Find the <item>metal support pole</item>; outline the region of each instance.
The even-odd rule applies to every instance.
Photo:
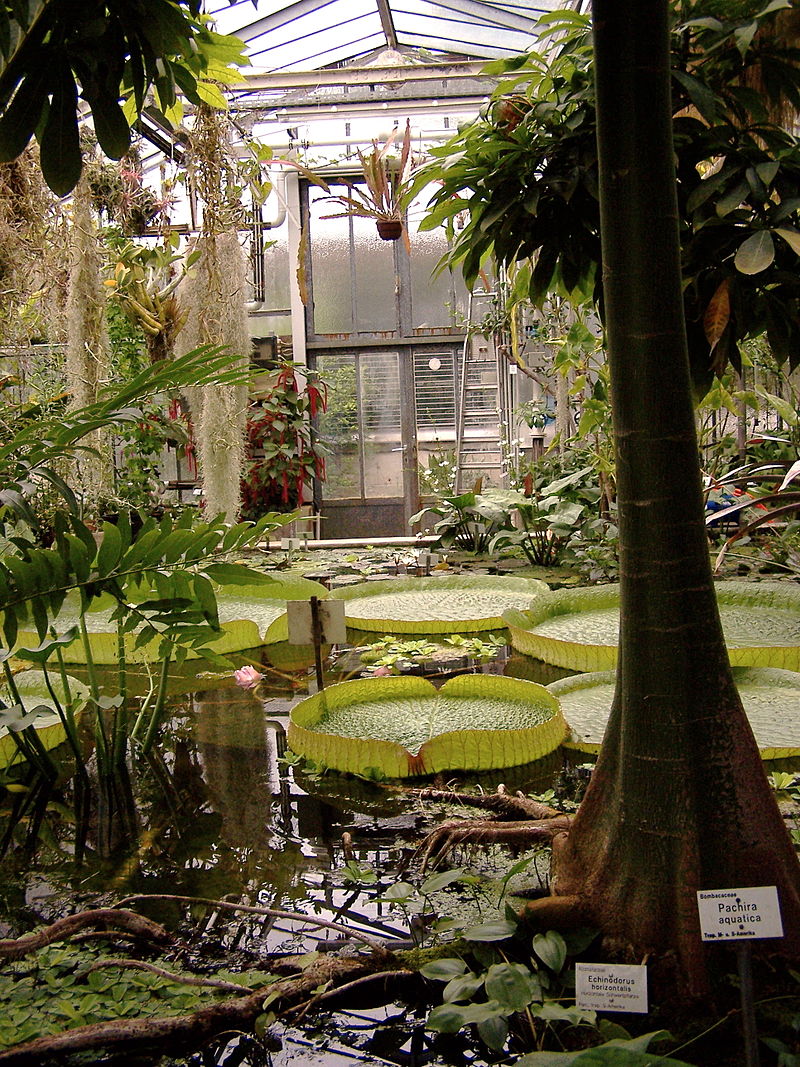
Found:
[[[742,941],[737,946],[737,959],[740,984],[740,991],[743,1035],[745,1056],[745,1067],[759,1067],[760,1062],[758,1044],[758,1038],[754,1007],[754,996],[752,966],[752,948],[750,942]]]
[[[310,600],[312,623],[312,633],[314,649],[317,686],[319,691],[324,690],[321,649],[322,641],[322,629],[320,617],[319,598],[311,596]]]

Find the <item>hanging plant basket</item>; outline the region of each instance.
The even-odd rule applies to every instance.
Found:
[[[619,585],[558,591],[533,603],[528,611],[507,611],[503,618],[509,628],[513,647],[544,662],[578,671],[610,670],[616,666],[619,619]],[[800,587],[793,584],[772,582],[750,583],[730,581],[716,584],[716,592],[725,639],[731,662],[735,666],[772,667],[800,671]]]
[[[327,767],[347,773],[403,778],[451,770],[484,770],[514,766],[537,760],[558,748],[567,731],[557,699],[536,683],[487,675],[469,675],[452,678],[439,689],[426,679],[415,677],[390,677],[347,681],[330,687],[298,703],[291,712],[287,742],[293,751]]]
[[[379,237],[385,241],[396,241],[401,237],[403,230],[403,221],[390,219],[384,220],[379,220],[376,220],[376,226]]]
[[[391,633],[453,633],[504,628],[503,613],[510,608],[527,609],[536,598],[551,596],[549,587],[539,580],[493,576],[459,576],[409,578],[361,583],[332,591],[331,598],[344,600],[347,625],[361,630]]]
[[[800,674],[793,671],[771,668],[733,667],[733,677],[763,760],[783,759],[800,755]],[[587,753],[598,753],[604,735],[614,694],[616,677],[615,671],[580,674],[553,682],[546,687],[559,701],[570,730],[564,746]]]

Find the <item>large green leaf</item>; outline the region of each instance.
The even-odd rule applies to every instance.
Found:
[[[291,712],[288,739],[291,749],[333,769],[361,775],[374,768],[388,777],[401,778],[453,769],[479,770],[512,766],[535,760],[558,748],[566,728],[556,699],[535,683],[480,674],[454,677],[438,690],[428,680],[417,677],[386,677],[354,680],[334,685],[300,702]]]
[[[526,1054],[516,1061],[514,1067],[587,1067],[649,1067],[649,1065],[663,1065],[663,1067],[691,1067],[687,1062],[645,1051],[654,1039],[662,1039],[669,1036],[664,1030],[629,1039],[614,1040],[593,1048],[580,1050],[576,1052],[537,1052]]]
[[[753,234],[744,241],[738,249],[734,259],[734,263],[738,271],[743,274],[752,275],[759,273],[767,268],[773,262],[775,255],[774,242],[771,233],[767,230],[760,230]]]
[[[533,601],[550,593],[546,583],[533,579],[486,576],[439,576],[427,578],[410,578],[364,583],[333,591],[331,597],[345,601],[347,626],[373,631],[403,633],[436,633],[467,632],[503,627],[503,612],[513,608],[526,609]]]
[[[519,650],[548,663],[578,671],[598,671],[611,669],[616,666],[619,611],[619,586],[607,586],[558,591],[536,601],[527,612],[509,611],[503,617],[510,630],[512,645]],[[774,667],[800,671],[800,588],[793,584],[774,582],[751,583],[723,582],[716,587],[724,633],[732,665]]]
[[[800,755],[800,676],[797,672],[776,668],[733,667],[733,676],[764,760],[787,758]],[[600,748],[609,715],[615,687],[615,671],[576,675],[552,683],[546,687],[559,701],[570,730],[565,746],[594,754]]]

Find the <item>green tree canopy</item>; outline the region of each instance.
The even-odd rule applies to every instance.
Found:
[[[727,18],[709,14],[704,0],[673,16],[671,60],[673,129],[676,151],[684,301],[695,390],[704,392],[714,372],[739,363],[739,343],[766,332],[776,356],[794,366],[800,361],[800,142],[773,119],[780,104],[800,110],[800,49],[769,33],[789,0],[775,0],[759,11],[750,3],[730,4]],[[431,154],[435,157],[423,174],[440,182],[422,229],[446,224],[453,240],[447,263],[460,266],[471,285],[489,255],[505,266],[516,265],[516,292],[540,304],[554,290],[580,300],[592,298],[604,313],[598,193],[595,92],[588,18],[573,12],[556,12],[541,19],[544,43],[552,39],[552,49],[494,63],[485,69],[503,77],[484,114]]]

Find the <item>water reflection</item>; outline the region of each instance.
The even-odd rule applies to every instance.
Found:
[[[33,864],[23,856],[7,856],[6,913],[31,908],[46,915],[41,898],[79,891],[85,897],[104,892],[118,899],[130,893],[187,895],[320,915],[380,937],[407,937],[403,918],[379,897],[398,877],[398,864],[416,848],[429,817],[399,784],[377,784],[338,774],[315,775],[285,763],[287,718],[294,703],[315,689],[312,652],[283,644],[241,655],[241,663],[258,663],[265,677],[256,695],[235,685],[231,678],[199,671],[197,662],[176,667],[171,682],[172,703],[160,743],[148,760],[132,759],[122,789],[124,822],[114,822],[112,810],[98,810],[86,863],[77,871],[70,851],[68,822],[53,826],[60,848],[40,849]],[[343,1042],[343,1027],[314,1037],[290,1032],[284,1050],[272,1058],[273,1067],[284,1063],[333,1065],[355,1058],[372,1063],[371,1055],[397,1063],[429,1062],[436,1051],[413,1012],[396,1007],[348,1015],[352,1043]],[[257,955],[308,951],[338,943],[341,934],[291,920],[210,910],[201,919],[177,902],[139,903],[137,907],[173,928],[184,927],[190,914],[195,938],[221,950],[244,949]],[[418,783],[442,788],[495,790],[500,781],[512,792],[541,793],[550,787],[563,764],[560,753],[534,764],[479,774],[455,773]],[[506,649],[485,669],[547,683],[552,670]],[[347,877],[348,861],[375,874],[367,889]],[[145,693],[150,681],[144,669],[133,684],[137,692]],[[343,674],[331,669],[327,679],[340,680]]]

